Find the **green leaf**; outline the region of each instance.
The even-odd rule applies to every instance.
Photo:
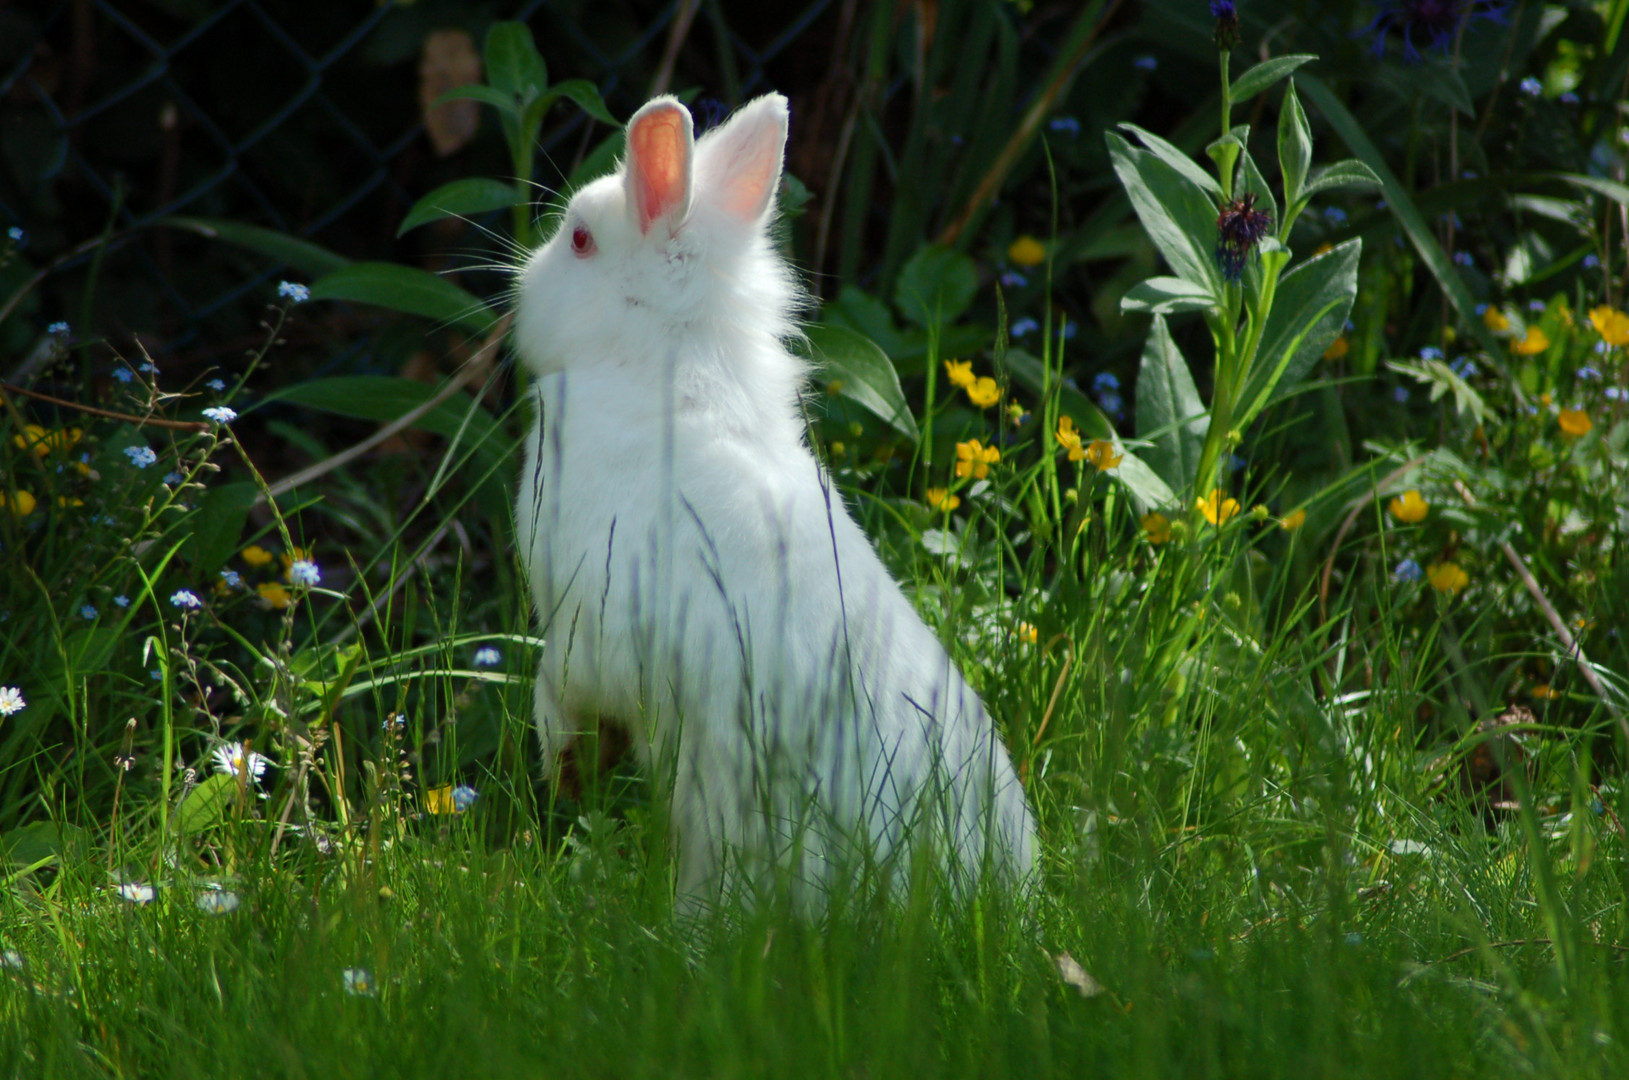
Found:
[[[174,820],[177,831],[183,835],[196,834],[222,821],[235,800],[239,781],[237,777],[224,773],[217,773],[206,778],[190,791],[181,803]]]
[[[896,283],[895,303],[908,320],[924,328],[949,325],[962,315],[970,304],[977,290],[977,270],[973,259],[966,254],[941,245],[926,245],[917,251],[902,268]]]
[[[1293,78],[1287,82],[1278,125],[1278,154],[1283,177],[1286,205],[1293,207],[1301,197],[1303,185],[1308,174],[1312,152],[1312,140],[1308,120],[1295,92],[1295,84]]]
[[[1239,399],[1242,408],[1235,415],[1235,425],[1242,431],[1265,406],[1285,396],[1302,381],[1343,328],[1356,295],[1361,241],[1355,238],[1302,263],[1280,279],[1245,391]]]
[[[1504,357],[1504,346],[1475,312],[1475,302],[1463,280],[1437,242],[1431,228],[1417,209],[1411,195],[1394,174],[1361,125],[1334,93],[1315,77],[1306,76],[1302,88],[1353,153],[1371,168],[1380,181],[1390,211],[1436,279],[1458,315],[1462,326],[1475,336],[1488,354],[1489,359],[1514,387]],[[1519,387],[1514,388],[1519,402],[1526,400]]]
[[[594,83],[584,79],[565,80],[550,88],[549,93],[571,100],[594,119],[613,127],[622,127],[622,122],[616,119],[605,104],[598,88]]]
[[[264,227],[224,220],[178,216],[163,219],[161,223],[193,232],[211,239],[217,239],[264,255],[312,277],[318,277],[350,265],[350,260],[319,245]]]
[[[1161,160],[1170,165],[1186,178],[1203,189],[1212,192],[1219,202],[1222,195],[1221,185],[1213,175],[1201,167],[1187,154],[1173,144],[1127,121],[1118,125],[1121,129],[1133,132],[1149,151],[1153,153]]]
[[[1289,54],[1261,62],[1246,71],[1230,85],[1230,96],[1234,102],[1242,102],[1268,89],[1275,83],[1306,63],[1317,59],[1316,54]]]
[[[411,426],[454,440],[454,449],[467,464],[469,483],[479,485],[472,499],[484,512],[502,517],[509,512],[517,439],[507,433],[493,416],[465,393],[458,393],[418,417]],[[267,401],[282,400],[338,415],[382,422],[392,421],[423,404],[439,392],[437,387],[399,377],[363,375],[334,377],[296,384],[267,394]]]
[[[1221,295],[1220,275],[1210,255],[1216,233],[1216,205],[1207,193],[1153,153],[1136,149],[1118,135],[1109,131],[1106,136],[1113,165],[1143,226],[1177,276],[1206,288],[1213,298]]]
[[[525,201],[525,196],[515,185],[487,178],[467,178],[443,185],[419,199],[409,211],[397,231],[397,236],[426,223],[450,216],[463,216],[507,208]]]
[[[1349,159],[1331,165],[1314,173],[1306,185],[1302,195],[1307,198],[1325,190],[1347,187],[1382,187],[1382,181],[1369,166],[1355,159]]]
[[[513,101],[530,103],[547,88],[546,66],[535,46],[531,30],[523,22],[501,21],[493,24],[487,35],[484,52],[487,81],[492,88],[506,95]]]
[[[1146,280],[1129,290],[1121,301],[1121,310],[1127,312],[1139,312],[1162,315],[1193,311],[1208,310],[1214,306],[1214,298],[1204,287],[1176,277],[1158,276]]]
[[[1493,419],[1493,414],[1478,393],[1445,362],[1440,360],[1425,360],[1417,362],[1403,362],[1386,360],[1386,367],[1409,376],[1429,387],[1429,400],[1435,402],[1451,391],[1454,396],[1456,413],[1462,415],[1469,411],[1480,423]]]
[[[1136,423],[1139,436],[1153,443],[1142,452],[1150,467],[1173,490],[1186,491],[1192,489],[1209,420],[1187,363],[1171,337],[1164,318],[1155,316],[1143,351],[1136,384]]]
[[[248,480],[218,484],[208,488],[200,500],[192,525],[192,531],[184,550],[197,575],[202,578],[212,578],[216,572],[234,553],[248,515],[258,496],[257,486]]]
[[[1409,93],[1416,95],[1423,93],[1465,116],[1475,116],[1475,110],[1470,93],[1461,75],[1447,62],[1430,62],[1412,65],[1403,78]]]
[[[496,317],[484,301],[437,275],[415,268],[392,263],[370,262],[349,265],[326,275],[311,285],[311,297],[315,300],[341,300],[371,304],[404,313],[426,317],[440,323],[457,326],[477,334],[487,334],[496,322]]]
[[[830,390],[859,404],[913,440],[918,438],[918,431],[900,385],[897,373],[887,354],[872,340],[850,329],[832,325],[815,325],[807,328],[806,334],[811,350],[811,357],[821,369]]]
[[[512,96],[485,85],[471,84],[449,90],[438,96],[432,104],[432,108],[457,100],[472,100],[491,105],[510,121],[518,121],[522,111]]]

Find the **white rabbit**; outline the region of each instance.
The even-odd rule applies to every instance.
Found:
[[[696,141],[689,112],[672,96],[651,100],[629,121],[623,167],[576,193],[553,235],[525,263],[516,292],[515,344],[533,374],[536,415],[517,504],[517,531],[545,640],[536,687],[535,717],[547,769],[574,738],[606,722],[624,728],[639,755],[670,787],[681,897],[706,902],[732,883],[760,887],[780,872],[817,891],[851,880],[864,859],[898,877],[912,848],[930,835],[955,881],[965,886],[988,868],[1014,882],[1029,877],[1034,859],[1034,824],[1021,788],[983,706],[882,564],[806,444],[798,397],[806,372],[782,342],[794,335],[799,289],[769,237],[787,133],[787,101],[770,93]]]

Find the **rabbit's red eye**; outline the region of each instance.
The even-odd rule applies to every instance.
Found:
[[[574,228],[572,235],[572,251],[579,256],[587,256],[593,253],[595,247],[593,237],[586,227],[580,225]]]

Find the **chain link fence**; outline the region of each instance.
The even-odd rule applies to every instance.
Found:
[[[423,105],[435,38],[456,57],[474,60],[492,19],[518,19],[530,26],[553,81],[584,77],[596,83],[617,115],[630,114],[660,79],[675,90],[693,86],[728,106],[826,63],[856,4],[821,0],[781,5],[688,0],[660,4],[610,0],[542,0],[482,7],[452,2],[310,4],[284,0],[62,0],[0,8],[0,228],[9,231],[12,254],[0,271],[0,296],[41,275],[14,314],[71,322],[77,334],[120,337],[137,331],[155,354],[214,349],[250,333],[282,269],[162,222],[179,216],[227,219],[261,225],[356,258],[423,260],[428,250],[414,233],[398,240],[394,229],[416,197],[459,175],[503,175],[505,156],[490,114],[452,148],[427,133]],[[594,136],[580,112],[562,106],[551,114],[538,155],[541,183],[557,182]],[[0,350],[26,349],[16,318],[0,326]]]

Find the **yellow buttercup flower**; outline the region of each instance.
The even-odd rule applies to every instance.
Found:
[[[1032,236],[1026,234],[1020,236],[1012,242],[1007,251],[1008,259],[1013,263],[1020,266],[1029,267],[1042,263],[1046,257],[1046,250],[1043,244]]]
[[[1084,453],[1085,459],[1099,471],[1106,471],[1116,469],[1123,459],[1123,455],[1116,452],[1113,443],[1106,440],[1098,439],[1091,442],[1086,448]]]
[[[1222,489],[1218,488],[1212,491],[1209,496],[1196,500],[1196,506],[1211,525],[1220,526],[1237,514],[1241,506],[1234,498],[1226,497]]]
[[[1323,353],[1323,359],[1327,361],[1338,361],[1344,358],[1349,352],[1349,345],[1344,334],[1337,337]]]
[[[1509,319],[1499,308],[1489,305],[1482,314],[1486,326],[1491,330],[1497,333],[1508,332],[1512,327]]]
[[[1280,528],[1286,531],[1294,531],[1300,528],[1305,522],[1308,512],[1303,508],[1299,508],[1286,515],[1280,522]]]
[[[1414,524],[1424,519],[1430,506],[1417,489],[1410,489],[1401,496],[1393,498],[1388,504],[1388,510],[1398,521],[1407,524]]]
[[[999,447],[984,447],[978,439],[956,443],[957,461],[955,467],[955,473],[958,477],[982,479],[988,476],[991,464],[999,462],[1001,457]]]
[[[1521,355],[1535,355],[1548,349],[1551,343],[1549,339],[1542,329],[1536,326],[1532,326],[1527,329],[1524,335],[1514,346],[1514,351]]]
[[[1027,622],[1020,622],[1017,627],[1016,632],[1020,641],[1030,644],[1035,644],[1038,640],[1038,628],[1034,625]]]
[[[1463,589],[1469,582],[1468,574],[1456,564],[1450,561],[1427,567],[1427,577],[1431,585],[1436,591],[1454,595]]]
[[[972,372],[972,361],[946,360],[945,365],[948,379],[955,386],[965,388],[972,386],[975,381],[975,377]]]
[[[286,609],[290,602],[290,594],[287,588],[280,583],[273,582],[258,584],[256,591],[262,601],[267,607],[278,610]]]
[[[13,435],[13,442],[19,449],[30,450],[39,457],[46,457],[50,452],[65,453],[81,440],[83,433],[80,428],[60,429],[49,429],[37,424],[27,423],[23,432]]]
[[[1152,512],[1141,518],[1140,523],[1145,537],[1150,543],[1158,545],[1170,541],[1172,537],[1172,530],[1170,521],[1162,514],[1158,512]]]
[[[1618,347],[1629,345],[1629,314],[1603,305],[1589,311],[1590,322],[1609,346]]]
[[[973,384],[964,388],[969,399],[977,408],[987,408],[995,404],[1000,399],[1001,393],[999,386],[992,377],[977,377]]]
[[[1317,246],[1313,251],[1311,257],[1317,257],[1326,254],[1334,249],[1334,245],[1330,242],[1326,241]]]
[[[1559,426],[1562,432],[1569,437],[1580,437],[1592,430],[1593,424],[1586,412],[1581,409],[1564,409],[1560,410],[1557,417]]]
[[[1559,698],[1563,695],[1547,684],[1540,683],[1533,686],[1530,692],[1531,696],[1537,699],[1550,699]]]
[[[924,494],[928,505],[936,511],[947,512],[953,511],[960,505],[961,501],[959,497],[951,493],[945,488],[939,488],[929,487]]]
[[[256,568],[267,565],[273,561],[274,557],[270,552],[258,545],[251,545],[242,550],[241,555],[245,562],[250,566]]]
[[[18,517],[26,516],[33,512],[37,504],[36,498],[30,491],[20,490],[13,495],[9,495],[4,491],[0,491],[0,507],[9,510],[12,515]]]
[[[1066,415],[1060,415],[1055,437],[1060,446],[1068,452],[1068,460],[1073,461],[1085,460],[1086,452],[1083,446],[1081,435],[1075,427],[1073,419]]]

